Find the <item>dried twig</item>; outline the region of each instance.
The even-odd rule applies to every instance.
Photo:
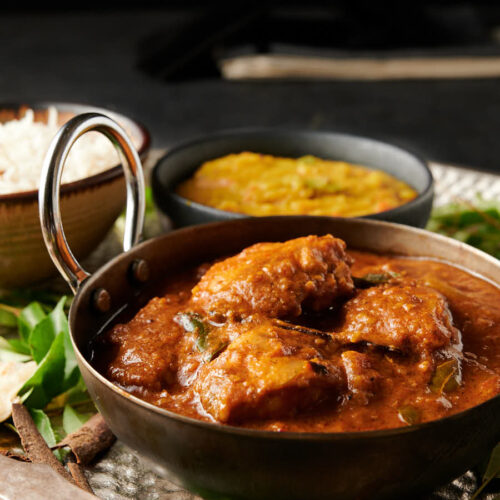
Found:
[[[33,463],[40,463],[48,465],[66,479],[72,483],[74,482],[71,476],[61,463],[60,463],[46,443],[44,439],[39,432],[29,412],[25,406],[15,402],[12,406],[12,417],[17,430],[21,439],[21,442],[28,457]]]
[[[71,455],[70,456],[67,462],[67,465],[71,475],[76,485],[80,487],[80,488],[93,494],[93,491],[84,473],[83,467],[77,463],[75,457]]]
[[[97,414],[92,417],[78,430],[65,437],[55,448],[69,447],[75,456],[77,463],[85,465],[90,463],[99,453],[109,448],[115,440],[115,437],[100,414]]]
[[[4,456],[4,457],[13,459],[18,461],[27,462],[31,462],[31,460],[26,456],[17,454],[9,450],[0,450],[0,455]]]

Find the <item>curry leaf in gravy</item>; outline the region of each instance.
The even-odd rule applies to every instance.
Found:
[[[189,312],[187,313],[178,313],[175,317],[175,321],[181,326],[188,332],[196,334],[196,340],[195,344],[199,352],[205,351],[207,347],[207,339],[209,332],[209,327],[205,324],[200,315],[196,313]]]
[[[434,392],[440,394],[453,391],[460,385],[460,381],[459,377],[460,373],[458,360],[452,359],[442,363],[436,367],[435,371],[430,383],[430,389]]]
[[[356,287],[361,289],[368,288],[382,284],[387,283],[391,280],[400,276],[398,273],[390,272],[385,273],[369,273],[361,277],[353,277],[353,281]]]
[[[402,421],[409,425],[413,425],[417,424],[420,420],[420,413],[418,409],[410,405],[404,405],[398,409],[398,415],[401,421]]]
[[[206,361],[209,362],[213,361],[215,359],[226,349],[229,344],[229,342],[223,342],[219,344],[215,347],[216,348],[211,349],[206,357]]]

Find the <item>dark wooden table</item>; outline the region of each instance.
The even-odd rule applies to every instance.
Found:
[[[394,142],[416,151],[433,160],[500,171],[498,129],[500,117],[500,79],[362,82],[346,81],[317,81],[231,82],[213,78],[174,83],[157,80],[138,70],[137,63],[145,40],[168,32],[188,15],[180,11],[114,11],[95,13],[88,11],[36,13],[3,12],[0,33],[0,96],[3,101],[76,101],[111,107],[133,115],[143,121],[152,131],[155,147],[165,147],[217,129],[262,125],[334,130],[367,135]]]

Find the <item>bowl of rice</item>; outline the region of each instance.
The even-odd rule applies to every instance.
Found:
[[[126,130],[143,161],[150,148],[150,135],[144,126],[132,119],[113,111],[81,104],[59,103],[42,103],[34,105],[0,105],[0,288],[8,289],[28,285],[52,276],[56,271],[45,248],[40,227],[38,211],[38,189],[43,160],[51,141],[61,126],[75,115],[88,112],[98,112],[106,115],[118,122]],[[100,243],[124,208],[126,197],[124,176],[117,153],[109,140],[98,132],[88,132],[76,142],[69,155],[62,174],[61,198],[61,210],[67,239],[77,258],[83,259]]]

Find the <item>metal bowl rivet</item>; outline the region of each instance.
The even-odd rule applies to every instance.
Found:
[[[138,282],[143,283],[149,279],[150,275],[150,268],[148,262],[142,259],[137,259],[132,262],[131,268],[131,273],[134,280]]]
[[[111,297],[108,291],[103,288],[98,288],[93,292],[92,299],[92,304],[94,308],[100,312],[106,312],[110,310],[111,306]]]

